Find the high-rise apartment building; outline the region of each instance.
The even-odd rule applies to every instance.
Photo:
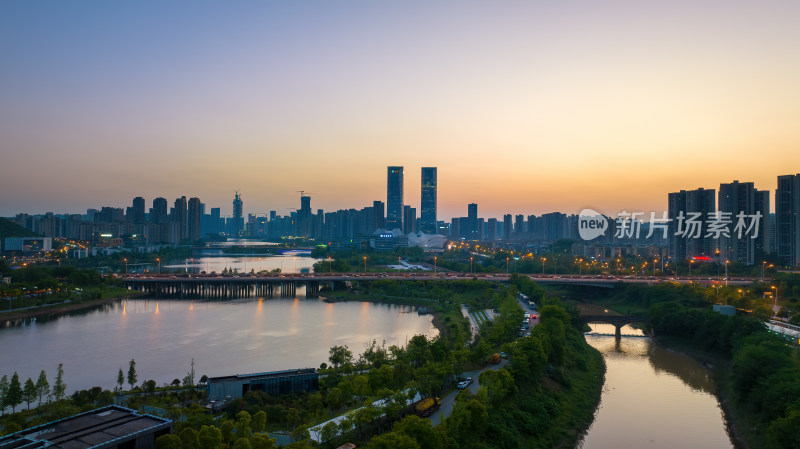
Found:
[[[756,263],[756,257],[763,257],[765,244],[769,237],[766,229],[769,218],[769,192],[756,190],[753,182],[743,182],[736,181],[726,184],[721,184],[718,197],[718,209],[721,214],[725,213],[731,221],[729,228],[729,237],[722,236],[719,243],[721,259],[752,265]],[[748,234],[742,233],[741,239],[736,229],[739,221],[738,214],[744,214],[744,223],[748,225],[758,217],[758,227]]]
[[[301,195],[301,205],[298,214],[297,227],[298,225],[297,235],[304,237],[311,237],[313,229],[311,204],[310,206],[311,197],[306,195]]]
[[[187,236],[190,241],[194,242],[200,239],[200,228],[202,212],[202,207],[200,199],[196,197],[193,197],[188,200],[187,221]]]
[[[497,218],[489,218],[487,222],[487,239],[489,242],[493,242],[497,240]]]
[[[462,225],[462,232],[467,240],[473,240],[471,241],[479,240],[478,223],[478,207],[477,203],[469,203],[468,206],[468,213],[466,223],[462,220],[461,227]]]
[[[513,228],[512,219],[513,219],[511,214],[505,214],[503,218],[503,234],[502,238],[506,241],[510,241],[512,236]]]
[[[777,180],[777,186],[775,202],[776,255],[780,264],[793,267],[797,267],[800,261],[800,174],[779,176]]]
[[[137,224],[145,223],[145,201],[143,197],[134,197],[132,204],[132,216],[130,217],[130,221]]]
[[[420,223],[420,231],[426,233],[432,234],[437,232],[437,167],[422,167],[421,172],[421,200]]]
[[[158,197],[153,200],[152,207],[150,211],[149,221],[154,224],[162,224],[167,222],[167,213],[168,209],[167,200],[162,197]]]
[[[403,166],[389,166],[387,172],[387,196],[386,227],[391,230],[396,229],[402,229],[403,199]]]
[[[186,197],[184,196],[175,200],[170,221],[177,224],[177,233],[178,241],[182,242],[187,239],[187,210],[188,206]]]
[[[712,237],[708,236],[708,228],[707,224],[711,214],[716,212],[716,205],[715,190],[699,188],[695,190],[674,192],[668,194],[669,242],[671,258],[676,262],[697,256],[716,256],[719,242]]]

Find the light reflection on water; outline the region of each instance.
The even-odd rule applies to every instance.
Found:
[[[726,430],[721,408],[715,396],[713,382],[707,369],[690,357],[659,347],[646,337],[623,337],[617,340],[612,336],[587,334],[587,341],[603,354],[607,366],[606,379],[599,407],[593,423],[580,446],[584,449],[636,447],[661,448],[693,447],[700,448],[733,448]],[[594,332],[614,335],[614,326],[605,324],[592,324]],[[622,334],[642,332],[625,326]]]
[[[0,375],[18,373],[23,380],[29,377],[36,379],[40,370],[45,369],[49,377],[54,377],[58,363],[63,363],[68,392],[98,386],[113,389],[120,366],[126,373],[130,359],[135,359],[139,383],[151,378],[160,385],[185,376],[194,357],[198,375],[214,376],[306,367],[317,367],[327,360],[330,346],[347,344],[354,354],[362,353],[366,343],[375,339],[379,343],[402,345],[415,334],[437,335],[430,315],[418,315],[411,307],[355,302],[329,304],[317,299],[293,298],[271,299],[252,298],[229,301],[128,300],[105,305],[96,309],[59,317],[41,318],[33,325],[30,321],[7,324],[0,329]]]
[[[266,254],[249,256],[248,255],[224,257],[202,257],[188,258],[184,260],[163,265],[161,268],[163,272],[182,273],[187,272],[191,273],[210,272],[222,273],[226,269],[231,270],[235,269],[240,273],[245,273],[276,270],[277,269],[284,273],[313,272],[313,264],[319,260],[303,255],[288,254],[270,255]]]

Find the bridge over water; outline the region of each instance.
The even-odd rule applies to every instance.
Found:
[[[614,315],[603,314],[605,315],[579,315],[584,324],[588,324],[592,322],[598,322],[610,324],[615,327],[615,338],[621,338],[621,328],[626,325],[636,323],[649,324],[649,319],[644,316]]]
[[[305,287],[307,297],[316,297],[323,288],[333,289],[342,287],[347,283],[373,282],[382,280],[405,281],[462,281],[471,279],[492,282],[509,282],[510,274],[421,273],[400,274],[396,272],[357,274],[329,273],[294,274],[258,276],[188,276],[154,275],[142,277],[131,276],[124,279],[124,284],[127,288],[144,292],[159,297],[221,299],[250,297],[255,296],[272,297],[278,294],[282,296],[294,296],[298,287]],[[651,285],[667,282],[687,283],[692,282],[713,282],[708,280],[688,279],[671,280],[638,278],[624,278],[585,276],[547,276],[529,275],[532,280],[541,284],[569,285],[600,288],[613,288],[621,284],[636,284]],[[733,285],[748,284],[749,280],[728,281]]]

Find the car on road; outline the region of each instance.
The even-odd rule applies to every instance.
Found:
[[[469,385],[469,384],[466,380],[458,383],[457,388],[460,390],[466,389]]]

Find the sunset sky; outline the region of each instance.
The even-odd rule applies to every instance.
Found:
[[[194,196],[230,215],[234,189],[241,191],[246,213],[288,212],[299,205],[297,190],[311,191],[313,209],[363,208],[375,200],[386,201],[386,165],[405,166],[405,203],[419,208],[421,166],[438,166],[440,219],[466,215],[467,203],[477,202],[482,217],[562,211],[573,214],[588,206],[604,212],[665,209],[667,192],[701,187],[718,189],[720,182],[753,181],[759,189],[775,190],[777,176],[800,172],[800,6],[798,1],[460,1],[129,1],[6,1],[0,2],[0,217],[22,213],[81,213],[90,207],[130,205],[133,196],[144,196],[148,209],[154,197]]]

